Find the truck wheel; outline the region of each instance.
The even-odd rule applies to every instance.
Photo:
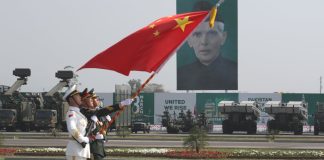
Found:
[[[301,136],[303,133],[303,124],[300,124],[299,128],[300,134]]]
[[[233,130],[230,125],[228,120],[224,120],[222,124],[223,134],[232,134],[233,132]]]
[[[227,131],[228,129],[225,121],[227,120],[224,120],[222,126],[223,134],[227,134],[229,132]]]
[[[25,132],[29,132],[30,130],[30,126],[28,125],[26,125],[21,129]]]
[[[16,128],[13,126],[9,127],[6,127],[6,131],[9,132],[16,132]]]
[[[38,127],[34,129],[37,131],[35,132],[40,132],[40,128]]]
[[[252,121],[251,121],[248,126],[250,127],[247,129],[247,134],[256,134],[257,129],[257,125],[256,122]]]
[[[303,131],[303,125],[301,124],[296,124],[294,132],[294,135],[302,135]]]
[[[318,127],[314,127],[314,135],[319,135],[319,131]]]
[[[23,126],[22,125],[21,130],[22,132],[26,132],[26,128]]]
[[[314,126],[314,135],[319,135],[319,128],[318,123],[315,123]]]
[[[269,134],[276,134],[276,130],[274,126],[274,120],[271,120],[267,122],[267,129]]]

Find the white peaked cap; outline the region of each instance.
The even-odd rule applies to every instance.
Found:
[[[78,87],[75,85],[73,85],[69,87],[66,91],[63,97],[63,99],[67,99],[71,94],[77,92],[76,88]]]

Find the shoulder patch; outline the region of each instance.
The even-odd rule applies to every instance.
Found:
[[[69,118],[74,116],[73,112],[72,114],[69,114],[68,116]]]
[[[110,105],[107,109],[110,111],[112,111],[114,108],[111,106]]]

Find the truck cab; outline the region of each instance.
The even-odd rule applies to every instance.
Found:
[[[139,131],[143,131],[144,135],[145,133],[149,133],[150,131],[150,125],[148,123],[137,121],[138,122],[133,122],[132,127],[132,132],[137,133]]]
[[[37,110],[35,114],[35,130],[39,132],[41,129],[48,130],[55,128],[57,123],[57,111],[55,110],[47,109],[43,109],[41,110]]]
[[[233,101],[222,101],[218,103],[219,111],[219,112],[224,115],[225,115],[225,120],[223,120],[222,125],[223,133],[226,134],[232,134],[234,130],[235,131],[246,131],[248,135],[249,134],[256,134],[257,130],[257,124],[256,122],[260,116],[261,110],[260,112],[259,105],[254,101],[241,101],[240,103],[236,103]]]
[[[1,129],[5,128],[8,131],[14,131],[16,129],[17,117],[17,110],[13,109],[1,109],[0,112],[0,127]]]
[[[324,132],[324,102],[317,102],[316,107],[315,113],[314,116],[314,135],[319,135],[320,132]]]
[[[290,131],[294,132],[295,135],[301,135],[303,132],[303,124],[307,122],[308,116],[308,105],[306,102],[302,101],[290,101],[287,103],[283,103],[280,101],[268,101],[265,105],[265,112],[269,114],[273,119],[268,121],[267,124],[267,128],[269,133],[279,133],[279,131]]]

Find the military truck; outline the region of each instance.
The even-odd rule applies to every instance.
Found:
[[[132,132],[138,133],[136,132],[141,131],[143,131],[144,135],[145,133],[149,133],[150,131],[150,127],[148,123],[142,122],[134,122],[132,125],[132,129],[131,127]]]
[[[13,71],[13,75],[19,77],[13,85],[9,88],[5,89],[6,91],[2,90],[4,91],[0,96],[2,107],[2,109],[0,109],[0,128],[4,128],[8,131],[16,131],[17,128],[19,128],[23,131],[30,131],[32,127],[32,124],[34,120],[35,103],[34,103],[28,99],[28,95],[27,97],[24,96],[19,92],[16,90],[19,88],[23,85],[27,84],[27,77],[31,75],[31,73],[30,69],[26,68],[17,68]]]
[[[149,119],[151,116],[140,114],[135,114],[133,118],[132,117],[131,132],[133,133],[137,133],[139,131],[143,131],[144,134],[150,132],[150,126]]]
[[[323,132],[324,130],[324,102],[317,102],[316,107],[315,113],[314,116],[314,135],[318,135],[320,133],[318,132]]]
[[[249,134],[256,134],[257,128],[257,124],[256,122],[260,116],[261,110],[260,112],[259,105],[254,101],[241,101],[240,103],[236,103],[233,101],[222,101],[218,103],[219,111],[219,112],[225,116],[225,120],[222,121],[222,129],[224,134],[232,134],[234,130],[235,131],[246,131],[248,135]]]
[[[41,98],[44,104],[37,108],[35,116],[35,127],[36,131],[44,130],[48,130],[59,129],[65,131],[66,131],[66,127],[65,114],[68,108],[68,104],[63,100],[62,96],[58,91],[68,86],[70,79],[72,79],[74,75],[73,71],[66,70],[62,70],[56,72],[55,76],[60,79],[59,83],[54,86],[51,90],[46,93],[42,93],[42,94]]]
[[[283,103],[280,101],[268,101],[265,105],[265,112],[269,114],[273,119],[268,121],[267,124],[267,128],[269,133],[276,134],[280,132],[281,131],[290,131],[294,132],[295,135],[301,135],[303,132],[303,126],[306,122],[308,118],[308,105],[306,102],[302,101],[290,101],[287,103]]]

